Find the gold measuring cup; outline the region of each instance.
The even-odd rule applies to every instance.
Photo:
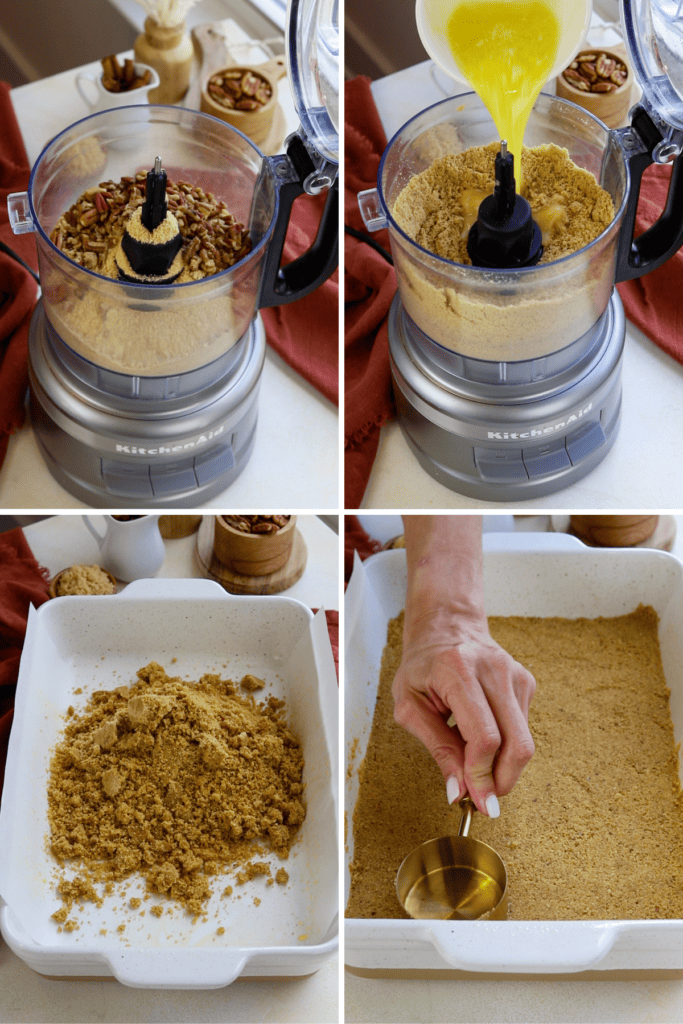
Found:
[[[416,848],[404,859],[397,874],[396,887],[399,901],[411,918],[437,920],[505,920],[507,916],[507,874],[504,862],[491,846],[468,835],[475,807],[470,798],[466,796],[459,804],[462,814],[458,835],[429,840]]]

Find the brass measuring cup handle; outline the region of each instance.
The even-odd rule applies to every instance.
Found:
[[[465,796],[459,802],[459,806],[462,812],[460,824],[458,832],[458,837],[467,837],[469,833],[470,828],[476,808],[475,804],[469,796]]]

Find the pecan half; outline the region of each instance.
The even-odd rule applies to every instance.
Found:
[[[214,101],[228,109],[234,109],[244,111],[256,111],[266,104],[272,97],[272,90],[268,81],[260,75],[248,69],[228,69],[212,75],[207,84],[207,91]]]
[[[287,515],[247,515],[227,514],[222,518],[231,526],[241,532],[257,535],[273,534],[286,526],[291,517]]]

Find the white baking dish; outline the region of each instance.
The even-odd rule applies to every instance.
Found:
[[[345,920],[345,962],[349,968],[364,971],[443,971],[509,974],[660,969],[683,970],[683,920],[443,922],[349,919]],[[614,616],[631,612],[640,603],[653,606],[660,618],[659,635],[665,675],[671,691],[670,703],[676,743],[683,741],[683,565],[672,555],[652,550],[609,550],[588,548],[567,535],[523,534],[484,534],[485,601],[488,614],[578,617]],[[346,631],[345,642],[347,781],[345,804],[348,817],[346,899],[349,883],[348,863],[353,860],[352,816],[358,792],[358,769],[365,754],[371,726],[387,622],[403,608],[405,593],[405,551],[391,550],[357,562],[347,591],[345,610]]]
[[[302,603],[286,597],[234,597],[210,580],[155,580],[133,582],[118,596],[59,598],[31,611],[21,663],[0,817],[0,891],[3,901],[0,924],[7,945],[34,970],[50,976],[114,976],[127,985],[152,988],[206,988],[226,986],[240,976],[293,976],[314,973],[335,951],[338,943],[337,764],[337,684],[324,613],[315,615]],[[64,724],[62,717],[70,703],[79,708],[93,689],[110,689],[134,678],[137,669],[155,659],[171,673],[194,680],[210,670],[238,679],[248,671],[267,680],[265,693],[285,698],[287,718],[304,749],[307,817],[286,864],[290,883],[266,888],[264,877],[235,890],[235,897],[221,900],[221,892],[235,877],[213,880],[208,922],[196,921],[179,909],[158,918],[119,912],[126,901],[107,899],[101,909],[87,903],[76,931],[59,933],[50,915],[60,904],[51,879],[55,862],[46,849],[46,789],[50,752]],[[126,896],[145,895],[138,879]],[[273,856],[267,858],[275,870],[282,863]],[[123,936],[115,930],[120,922],[127,924]],[[263,897],[257,908],[252,897]]]

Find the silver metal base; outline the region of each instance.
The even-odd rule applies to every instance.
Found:
[[[591,332],[561,353],[545,359],[502,364],[474,360],[471,366],[423,335],[405,312],[397,292],[389,314],[390,361],[398,419],[408,445],[425,471],[445,486],[469,497],[504,503],[553,494],[583,477],[604,459],[617,438],[621,408],[621,364],[625,334],[624,310],[615,288],[605,312]]]
[[[40,301],[31,321],[28,344],[31,418],[36,440],[50,473],[65,489],[91,507],[168,509],[200,506],[229,487],[245,467],[254,446],[260,381],[265,355],[265,331],[258,317],[232,351],[227,372],[225,360],[201,372],[174,378],[137,378],[118,375],[113,387],[91,373],[91,366],[70,351],[65,359],[63,343],[53,335]]]

